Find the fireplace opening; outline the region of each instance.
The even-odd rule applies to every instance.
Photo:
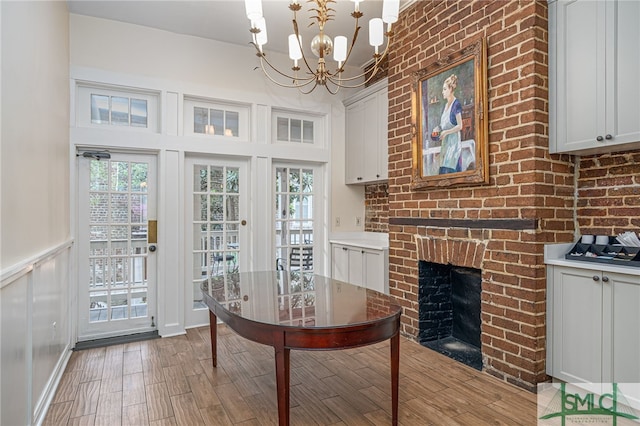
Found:
[[[419,266],[419,329],[418,340],[422,345],[479,370],[482,370],[480,304],[481,306],[481,271],[477,269],[420,261]]]

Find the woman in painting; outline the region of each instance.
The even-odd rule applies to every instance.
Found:
[[[461,145],[462,115],[462,107],[460,102],[454,95],[458,80],[456,75],[452,74],[444,81],[442,91],[443,97],[447,102],[442,114],[440,124],[433,131],[434,135],[437,135],[442,142],[441,146],[439,174],[459,172],[462,170]]]

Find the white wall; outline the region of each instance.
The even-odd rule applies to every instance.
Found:
[[[68,17],[66,2],[2,2],[0,3],[2,72],[1,77],[1,105],[0,258],[0,337],[1,341],[0,364],[0,425],[22,425],[36,423],[53,392],[69,351],[68,283],[70,263],[69,148],[69,99],[68,80],[69,74]]]

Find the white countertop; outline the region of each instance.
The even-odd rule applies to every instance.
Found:
[[[609,272],[640,276],[640,267],[628,266],[620,266],[615,264],[594,262],[571,260],[565,258],[565,254],[569,252],[576,243],[566,243],[562,244],[547,244],[544,248],[544,260],[545,264],[563,266],[591,270],[604,271]]]
[[[384,250],[389,248],[388,235],[387,233],[366,232],[344,232],[340,233],[332,233],[328,241],[333,244],[338,244],[347,245],[379,250]]]

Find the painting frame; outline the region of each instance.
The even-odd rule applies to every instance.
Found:
[[[412,146],[412,173],[411,188],[415,190],[427,188],[486,184],[489,180],[488,150],[487,67],[486,40],[482,38],[462,50],[440,59],[413,74],[411,102]]]

